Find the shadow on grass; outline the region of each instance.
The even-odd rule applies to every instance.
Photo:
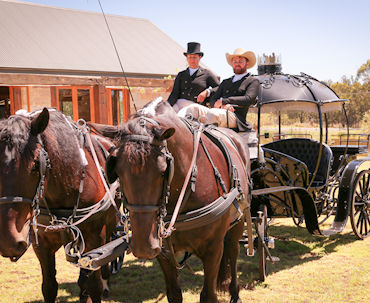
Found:
[[[166,292],[164,277],[158,262],[156,260],[144,263],[136,260],[125,262],[125,267],[120,270],[120,272],[111,279],[111,294],[109,299],[119,302],[141,302],[149,299],[154,300],[158,297],[158,301],[164,297]],[[192,274],[189,270],[183,269],[180,274],[180,282],[183,291],[190,290],[195,293],[200,293],[203,282],[202,265],[199,259],[192,257],[188,262],[191,267],[196,273]]]
[[[120,271],[116,274],[111,276],[109,285],[110,293],[108,301],[131,303],[135,303],[142,302],[146,300],[161,300],[165,295],[165,284],[162,272],[158,262],[156,260],[144,262],[135,259],[126,261]],[[200,294],[203,282],[202,265],[199,259],[192,257],[188,262],[191,267],[196,273],[194,274],[186,269],[182,270],[180,275],[182,291],[191,290],[192,292]],[[68,293],[69,295],[58,296],[58,302],[79,302],[79,288],[77,283],[59,283],[59,290],[65,290],[64,294]],[[35,300],[29,303],[42,303],[43,301]]]
[[[270,233],[275,239],[275,248],[271,254],[279,257],[281,261],[274,264],[269,263],[268,268],[269,274],[281,271],[308,262],[320,259],[322,257],[335,251],[338,246],[348,244],[357,240],[355,236],[350,234],[343,234],[333,235],[327,238],[323,237],[312,236],[305,228],[300,228],[295,226],[275,225],[270,226]],[[161,268],[156,260],[144,262],[135,259],[133,260],[126,260],[121,270],[110,279],[110,292],[109,301],[131,303],[136,303],[148,300],[160,301],[165,295],[165,284]],[[253,257],[249,257],[245,255],[245,249],[241,246],[239,261],[238,259],[239,280],[241,287],[252,290],[259,284],[264,284],[258,281],[259,272],[258,265],[258,258],[257,254]],[[195,257],[191,257],[188,262],[195,274],[184,268],[180,273],[181,286],[183,291],[191,291],[199,296],[203,283],[203,269],[201,261]],[[78,302],[79,290],[77,283],[61,283],[58,289],[64,289],[69,295],[65,295],[58,297],[58,302]],[[40,303],[43,301],[33,301],[30,303]]]
[[[275,249],[271,250],[271,255],[279,257],[280,261],[273,263],[268,262],[268,274],[274,273],[283,270],[288,269],[301,264],[319,259],[326,255],[336,251],[336,247],[351,243],[357,240],[354,235],[347,233],[333,235],[329,237],[312,236],[305,228],[295,226],[275,225],[270,226],[270,236],[275,237]],[[256,285],[262,283],[257,281],[259,276],[258,259],[257,253],[254,257],[247,257],[242,247],[239,259],[239,281],[242,286],[248,289],[253,289]]]

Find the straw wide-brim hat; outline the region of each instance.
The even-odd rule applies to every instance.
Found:
[[[242,57],[247,58],[249,63],[248,65],[248,69],[252,68],[255,65],[256,61],[256,57],[253,51],[245,51],[245,50],[241,48],[237,48],[234,52],[233,54],[226,53],[226,58],[229,65],[232,65],[232,58],[235,57],[239,56]]]

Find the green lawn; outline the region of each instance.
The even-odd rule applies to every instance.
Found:
[[[348,225],[344,233],[327,238],[311,236],[305,229],[294,226],[289,219],[280,219],[275,221],[271,227],[271,233],[276,239],[276,247],[272,254],[282,259],[277,263],[269,265],[270,272],[265,282],[261,283],[256,280],[258,276],[258,266],[257,257],[249,257],[245,256],[243,247],[239,262],[239,273],[241,288],[240,295],[244,302],[306,302],[328,302],[370,302],[370,267],[369,263],[370,253],[370,238],[363,241],[356,240]],[[148,302],[167,302],[164,292],[165,286],[159,266],[156,261],[141,262],[130,255],[126,258],[123,267],[120,272],[111,278],[111,294],[109,302],[113,303],[122,302],[129,303]],[[0,258],[0,302],[42,302],[41,285],[41,277],[38,262],[31,248],[16,264],[12,263],[6,259]],[[76,283],[78,275],[78,269],[66,262],[61,249],[57,257],[57,278],[59,283],[58,302],[78,302],[78,289]],[[185,268],[181,273],[182,286],[184,295],[184,302],[198,302],[202,284],[202,268],[200,263],[196,258],[192,257],[189,262],[195,273],[195,275]],[[228,294],[220,294],[220,303],[229,302]]]

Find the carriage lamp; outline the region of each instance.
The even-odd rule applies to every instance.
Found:
[[[271,55],[266,55],[264,52],[260,57],[259,55],[257,60],[258,64],[258,75],[262,75],[268,73],[268,74],[279,73],[282,71],[281,60],[281,56],[280,54],[276,55],[273,51]]]

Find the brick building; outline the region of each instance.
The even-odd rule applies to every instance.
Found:
[[[7,0],[0,0],[0,118],[5,118],[22,108],[31,111],[45,106],[54,107],[71,116],[76,120],[80,118],[98,123],[115,124],[125,121],[134,110],[133,103],[102,14]],[[183,48],[148,20],[144,19],[111,15],[106,15],[135,103],[138,108],[158,96],[167,97],[172,87],[175,75],[186,67],[186,61],[183,55]]]

